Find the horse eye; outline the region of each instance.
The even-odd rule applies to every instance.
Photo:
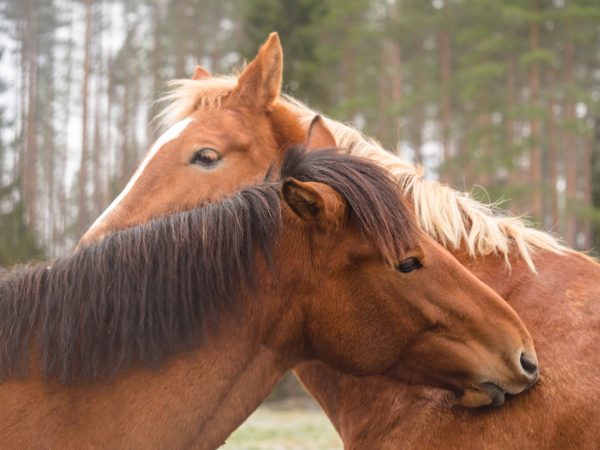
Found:
[[[396,267],[397,270],[403,273],[408,273],[421,268],[423,267],[423,265],[419,259],[415,257],[411,257],[403,261],[399,264]]]
[[[210,148],[202,148],[194,153],[190,162],[191,164],[195,164],[206,168],[210,168],[216,165],[220,161],[221,157],[219,153],[215,150]]]

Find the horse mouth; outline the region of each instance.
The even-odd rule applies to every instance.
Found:
[[[500,406],[504,403],[506,395],[506,391],[505,391],[497,385],[493,383],[484,383],[479,387],[488,394],[491,399],[491,406]]]
[[[468,408],[478,408],[484,406],[501,406],[505,401],[507,392],[496,384],[489,382],[480,384],[476,387],[469,388],[456,392],[457,400],[458,405]]]

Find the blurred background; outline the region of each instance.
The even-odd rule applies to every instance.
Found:
[[[600,1],[587,0],[0,0],[0,267],[35,258],[51,258],[69,253],[83,232],[124,186],[158,132],[151,123],[169,79],[190,76],[197,63],[216,73],[230,73],[252,58],[270,31],[279,31],[285,54],[284,90],[336,119],[347,121],[379,139],[388,149],[425,166],[426,177],[440,179],[487,201],[498,201],[514,214],[526,214],[539,226],[554,231],[577,249],[594,249],[600,241]],[[294,415],[295,407],[273,414],[263,409],[231,441],[227,448],[288,448],[274,443],[287,428],[272,423],[273,417],[282,417],[299,437],[293,448],[304,448],[301,443],[310,440],[309,448],[334,448],[340,444],[330,425],[320,416]],[[298,387],[288,378],[275,395],[287,398],[298,393]],[[267,445],[249,445],[249,436],[260,436]]]
[[[151,121],[161,106],[154,101],[165,93],[167,80],[190,76],[195,64],[201,64],[214,73],[230,73],[253,56],[270,31],[279,31],[285,52],[284,90],[338,120],[348,121],[382,141],[387,148],[424,165],[427,176],[448,182],[485,200],[500,201],[514,213],[529,215],[537,224],[564,237],[567,243],[582,250],[596,247],[600,237],[600,5],[596,0],[27,0],[0,0],[0,265],[68,253],[82,233],[125,184],[156,134]]]

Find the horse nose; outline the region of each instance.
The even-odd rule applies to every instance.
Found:
[[[531,380],[536,380],[538,376],[539,371],[536,359],[527,355],[522,351],[520,358],[520,364],[523,371]]]

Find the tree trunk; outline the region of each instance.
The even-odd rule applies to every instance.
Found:
[[[211,70],[217,72],[220,68],[220,63],[222,56],[221,42],[218,38],[220,23],[223,16],[223,1],[217,1],[215,2],[211,2],[213,9],[213,20],[210,20],[210,27],[212,39],[211,40],[211,48],[210,52]],[[196,57],[201,57],[200,52],[205,50],[206,46],[198,42]],[[206,42],[204,39],[202,43]]]
[[[543,201],[541,189],[542,175],[541,125],[541,121],[536,110],[531,120],[531,136],[530,165],[530,178],[532,193],[532,213],[537,220],[543,221]],[[531,97],[531,105],[535,107],[540,107],[540,89],[541,79],[540,66],[538,62],[533,62],[529,71],[529,86]],[[533,2],[532,11],[534,16],[529,25],[529,43],[530,51],[534,52],[540,49],[540,33],[537,15],[539,8],[537,2]]]
[[[496,174],[494,164],[490,164],[492,157],[491,151],[492,153],[490,134],[493,132],[492,127],[492,122],[489,103],[486,98],[488,96],[482,96],[482,104],[485,105],[483,109],[479,114],[479,129],[481,134],[479,139],[477,141],[477,145],[481,150],[482,157],[480,160],[481,163],[477,169],[478,170],[477,183],[485,187],[490,187],[496,180]]]
[[[106,187],[103,178],[104,167],[106,159],[103,146],[101,130],[102,124],[102,109],[103,85],[105,78],[102,43],[102,39],[98,38],[95,42],[95,55],[94,59],[97,67],[96,84],[94,107],[94,130],[92,155],[93,187],[93,201],[92,210],[95,216],[99,215],[102,210],[106,205],[105,194]],[[103,30],[103,3],[99,3],[96,9],[96,35],[101,37]]]
[[[399,122],[395,113],[393,118],[391,118],[389,109],[390,105],[398,106],[402,100],[402,72],[401,49],[400,44],[396,41],[392,39],[387,39],[383,44],[381,48],[381,58],[380,75],[378,78],[379,87],[378,102],[379,108],[378,115],[377,136],[382,140],[384,147],[392,151],[396,151],[398,147],[398,138]]]
[[[441,180],[447,182],[451,179],[452,170],[449,166],[451,158],[451,127],[452,115],[451,92],[452,63],[451,42],[450,34],[447,29],[443,29],[439,34],[440,68],[441,93],[440,100],[440,118],[441,138],[444,166],[444,170],[441,174]]]
[[[412,119],[410,125],[409,135],[412,148],[413,147],[415,162],[421,165],[423,164],[423,155],[422,151],[423,143],[423,128],[425,121],[425,112],[424,101],[420,97],[423,91],[422,80],[422,76],[423,66],[417,62],[414,69],[412,84],[413,90],[413,95],[416,101],[412,101],[412,108],[411,113]],[[416,46],[418,54],[424,51],[424,43],[421,39]]]
[[[513,56],[509,56],[507,63],[506,90],[506,105],[504,122],[505,128],[505,147],[509,150],[511,159],[511,170],[508,176],[509,185],[516,182],[521,183],[520,174],[519,155],[514,155],[515,143],[515,122],[513,118],[514,110],[518,102],[517,92],[516,65],[516,58]]]
[[[37,181],[37,129],[38,122],[37,97],[37,81],[38,63],[37,59],[38,47],[38,19],[36,7],[27,1],[26,12],[25,58],[27,79],[27,105],[24,154],[22,178],[24,198],[26,206],[26,217],[29,227],[34,231],[37,227],[37,193],[36,189]]]
[[[44,163],[44,167],[46,187],[45,192],[46,198],[45,219],[45,240],[52,255],[56,254],[57,245],[56,232],[57,224],[55,217],[57,208],[56,197],[57,186],[56,167],[57,156],[54,124],[55,114],[55,87],[54,76],[55,72],[54,55],[54,31],[49,38],[49,43],[47,49],[47,67],[45,73],[45,96],[44,100],[45,106],[45,112],[42,119],[44,123],[44,129],[43,152],[42,156]]]
[[[582,179],[583,199],[585,208],[587,213],[593,206],[592,191],[592,167],[593,161],[592,150],[593,142],[591,138],[583,137],[583,156]],[[585,240],[582,247],[585,250],[589,249],[592,243],[592,225],[590,219],[586,217],[582,222],[582,231],[584,232]]]
[[[567,39],[564,50],[564,84],[566,88],[564,109],[565,113],[564,124],[565,122],[565,145],[563,150],[564,154],[570,156],[565,158],[566,184],[566,200],[567,206],[566,229],[565,239],[568,245],[576,246],[577,228],[576,213],[577,189],[577,145],[573,130],[575,119],[575,102],[570,91],[570,87],[574,85],[575,79],[575,51],[573,39],[571,33],[571,25],[567,24]]]
[[[389,49],[390,43],[387,39],[382,42],[380,49],[380,73],[377,80],[378,86],[378,104],[377,123],[375,128],[377,137],[382,143],[384,147],[394,151],[393,145],[388,139],[389,128],[388,113],[389,102],[388,98],[390,89],[389,62]]]
[[[559,136],[556,129],[556,119],[554,111],[554,101],[551,101],[548,119],[548,128],[547,132],[548,136],[548,148],[549,182],[548,191],[550,196],[551,210],[551,220],[550,227],[554,229],[558,228],[560,224],[560,218],[559,197],[557,187],[559,176],[559,155],[557,147]]]
[[[187,76],[185,69],[186,58],[187,54],[187,44],[189,37],[186,33],[187,27],[187,18],[185,14],[185,10],[186,2],[183,0],[176,0],[173,6],[175,9],[175,14],[177,18],[177,22],[178,30],[176,34],[178,37],[175,50],[175,78],[183,78]]]
[[[410,135],[411,135],[411,145],[413,146],[415,161],[418,164],[422,165],[424,161],[422,150],[423,148],[423,135],[424,113],[422,104],[418,104],[414,106],[412,114],[413,118]]]
[[[28,40],[27,31],[29,23],[27,16],[29,14],[19,10],[19,15],[26,19],[18,21],[16,26],[18,39],[20,44],[19,53],[19,93],[17,103],[19,114],[18,130],[15,134],[15,146],[18,150],[13,152],[13,171],[11,179],[12,182],[20,181],[20,194],[24,195],[25,191],[24,186],[24,156],[26,148],[25,132],[26,132],[27,125],[28,69]],[[23,2],[20,7],[27,12],[27,3]]]
[[[559,180],[561,157],[559,153],[560,143],[562,136],[557,127],[558,118],[556,112],[559,100],[554,93],[556,90],[557,74],[554,69],[547,70],[546,83],[551,93],[548,102],[547,131],[546,129],[548,156],[547,160],[548,178],[548,182],[546,186],[547,196],[547,203],[550,215],[547,227],[561,233],[560,227],[561,223],[559,193],[557,188]]]
[[[396,40],[392,40],[391,45],[390,61],[391,67],[391,100],[396,107],[402,103],[403,97],[402,91],[403,89],[403,76],[402,53],[401,44]],[[393,141],[393,148],[390,149],[395,152],[398,150],[400,123],[399,113],[395,113],[390,125],[391,130],[387,133],[391,133]]]
[[[93,18],[92,10],[93,8],[93,0],[86,0],[85,5],[85,27],[84,50],[83,75],[82,100],[82,129],[81,150],[80,167],[78,187],[78,233],[81,234],[85,231],[89,218],[88,216],[87,193],[89,153],[88,144],[88,119],[89,97],[90,54],[92,34]]]
[[[152,64],[152,93],[154,101],[158,99],[163,88],[163,83],[161,71],[162,65],[162,52],[161,39],[162,29],[161,25],[162,19],[162,1],[156,1],[153,10],[153,43]],[[155,141],[158,137],[158,130],[156,126],[153,122],[153,119],[159,111],[155,102],[148,110],[149,115],[148,120],[148,135],[151,141]]]
[[[347,104],[352,104],[352,102],[356,97],[357,90],[354,51],[354,49],[347,47],[344,51],[342,57],[341,70],[341,77],[343,85],[343,94],[344,96],[343,101]],[[356,110],[354,106],[350,106],[345,112],[349,120],[352,120]]]

